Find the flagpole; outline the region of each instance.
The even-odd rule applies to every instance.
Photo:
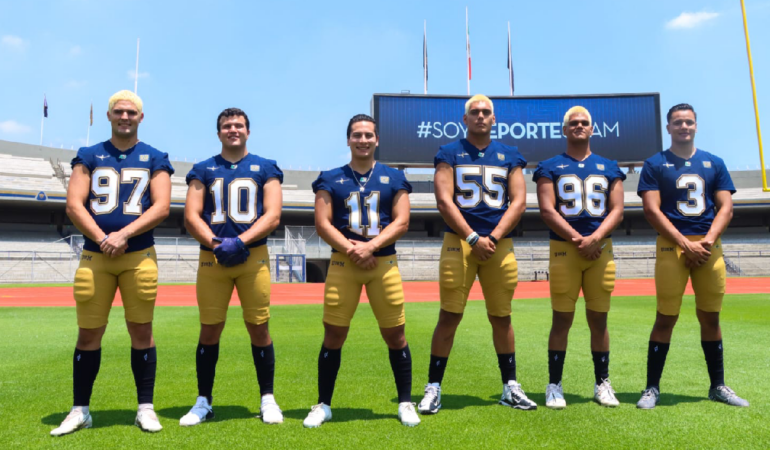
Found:
[[[141,39],[137,38],[137,50],[136,59],[135,80],[135,84],[134,91],[135,95],[137,93],[138,83],[138,74],[139,58],[139,54],[140,40]]]
[[[90,127],[89,125],[87,132],[86,147],[90,146],[89,145],[90,131]]]
[[[428,74],[427,61],[427,20],[424,20],[424,56],[423,60],[424,66],[424,94],[427,95],[427,85],[428,77],[427,79]]]
[[[468,9],[466,6],[466,45],[468,65],[467,70],[468,74],[467,81],[467,95],[471,96],[470,95],[470,79],[471,75],[470,58],[469,36],[468,23]]]
[[[40,142],[40,146],[44,145],[43,144],[43,137],[44,121],[45,117],[44,114],[41,118],[41,125]]]

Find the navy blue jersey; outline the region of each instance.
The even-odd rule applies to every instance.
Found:
[[[368,241],[379,235],[380,231],[389,225],[392,219],[393,201],[398,191],[404,190],[411,194],[412,186],[407,181],[403,172],[378,163],[368,172],[364,174],[355,173],[349,165],[327,171],[322,171],[312,185],[314,193],[322,190],[330,193],[332,200],[332,224],[348,239],[360,241]],[[374,256],[388,256],[396,253],[395,243],[375,251]]]
[[[151,206],[150,183],[152,175],[159,169],[173,174],[174,170],[169,162],[168,155],[142,142],[138,142],[135,146],[125,151],[120,151],[109,140],[90,147],[81,147],[71,163],[73,168],[77,165],[82,165],[90,172],[91,184],[87,208],[98,226],[107,234],[118,231],[135,220]],[[154,245],[153,229],[128,239],[127,252],[139,251]],[[84,250],[100,253],[100,245],[85,236]]]
[[[556,208],[573,229],[583,236],[588,236],[597,230],[607,215],[609,208],[610,187],[615,180],[625,180],[626,176],[619,168],[617,162],[592,153],[584,161],[579,161],[564,153],[539,163],[533,175],[533,181],[537,182],[540,178],[546,178],[552,181],[556,200]],[[560,241],[565,241],[551,229],[549,238]]]
[[[714,199],[716,191],[728,191],[735,194],[735,188],[727,169],[722,159],[698,148],[689,160],[682,159],[669,150],[658,153],[646,160],[641,173],[637,192],[640,196],[644,191],[659,191],[661,199],[661,211],[672,223],[682,235],[705,235],[709,230],[716,214]]]
[[[281,184],[283,180],[283,173],[277,166],[275,161],[266,159],[254,154],[248,154],[238,162],[232,163],[217,155],[194,165],[185,179],[188,185],[195,179],[204,184],[206,190],[202,218],[217,237],[237,237],[251,227],[263,214],[263,187],[270,178],[276,178]],[[251,249],[267,243],[267,236],[248,245]],[[211,251],[209,247],[201,245],[201,249]]]
[[[464,139],[440,147],[434,159],[434,168],[440,163],[446,163],[454,169],[454,201],[468,225],[481,236],[488,236],[494,229],[508,209],[510,198],[508,191],[508,175],[517,167],[525,167],[527,163],[515,146],[508,146],[493,140],[486,149],[480,150]],[[500,238],[510,237],[514,234],[512,230],[508,235]],[[446,231],[455,233],[448,225]]]

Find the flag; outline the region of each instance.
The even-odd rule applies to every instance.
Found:
[[[43,114],[46,119],[48,116],[48,108],[46,96],[44,94],[44,103]]]
[[[471,62],[471,58],[470,41],[469,37],[468,14],[468,10],[466,6],[466,49],[468,64],[467,92],[468,95],[470,95],[470,81],[472,77]]]
[[[424,33],[423,52],[423,56],[424,78],[424,94],[427,94],[428,80],[428,64],[427,41],[427,33],[426,29],[427,25],[425,20],[424,27]]]
[[[90,125],[88,126],[92,126],[93,124],[93,105],[91,102],[90,113]]]
[[[508,53],[507,64],[509,75],[509,79],[510,95],[513,96],[514,94],[514,74],[513,69],[511,49],[510,30],[510,23],[508,23]]]

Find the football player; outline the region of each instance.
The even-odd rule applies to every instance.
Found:
[[[594,366],[594,399],[602,406],[615,407],[619,404],[609,379],[609,337],[607,322],[611,294],[615,283],[615,265],[610,234],[622,220],[624,195],[622,182],[626,177],[616,163],[591,152],[589,142],[593,129],[591,115],[582,105],[569,108],[563,119],[563,133],[567,140],[567,152],[540,163],[532,178],[537,184],[538,200],[541,218],[550,229],[550,254],[549,259],[550,293],[553,312],[548,348],[549,382],[546,388],[546,407],[563,410],[566,406],[561,383],[569,331],[573,322],[576,302],[582,288],[586,305],[586,317],[591,334],[591,350]]]
[[[278,226],[282,207],[282,189],[283,173],[274,162],[247,151],[247,141],[250,135],[250,122],[245,112],[236,108],[227,108],[217,117],[217,133],[222,145],[221,153],[194,165],[186,178],[188,189],[185,210],[185,224],[188,231],[201,245],[196,289],[201,325],[199,341],[196,351],[196,367],[198,383],[198,395],[195,405],[180,420],[181,426],[193,426],[213,417],[212,395],[220,341],[233,289],[237,288],[246,327],[251,339],[251,349],[261,395],[260,417],[265,424],[283,423],[283,415],[273,395],[275,360],[274,348],[268,328],[271,280],[270,275],[270,261],[266,244],[268,235]]]
[[[404,295],[397,260],[395,243],[408,229],[410,210],[409,194],[412,188],[402,172],[375,161],[374,153],[378,143],[378,131],[374,118],[361,114],[350,119],[347,130],[347,143],[351,151],[351,161],[345,166],[321,173],[312,186],[316,194],[315,209],[315,221],[317,232],[332,248],[331,262],[326,281],[324,297],[324,339],[318,361],[318,402],[311,410],[304,422],[304,427],[315,428],[332,418],[330,406],[341,359],[341,351],[348,334],[351,320],[359,303],[362,287],[366,286],[366,293],[388,349],[398,395],[398,416],[403,425],[416,427],[420,422],[411,400],[412,364],[410,351],[405,335]]]
[[[157,260],[154,248],[153,229],[169,215],[171,190],[170,176],[174,171],[166,154],[138,140],[138,127],[144,117],[142,100],[134,93],[124,90],[109,98],[107,115],[113,134],[109,140],[90,147],[80,148],[72,163],[72,172],[68,188],[66,210],[69,217],[84,237],[85,241],[74,283],[74,293],[79,331],[73,362],[74,406],[59,427],[51,431],[51,435],[58,436],[93,426],[89,404],[95,379],[99,371],[101,359],[101,343],[116,290],[120,289],[127,327],[131,340],[131,366],[135,380],[139,405],[135,424],[144,431],[155,432],[163,429],[153,408],[153,398],[157,361],[152,325],[158,278]]]
[[[495,118],[492,101],[487,96],[475,95],[466,102],[463,120],[467,127],[467,138],[441,147],[434,160],[435,170],[435,193],[438,210],[448,226],[445,233],[440,259],[440,310],[438,322],[433,335],[428,380],[424,396],[417,409],[424,414],[437,413],[441,407],[441,384],[457,328],[462,318],[470,290],[477,275],[485,298],[488,318],[492,327],[492,338],[498,361],[503,387],[500,404],[518,409],[533,410],[538,406],[528,398],[517,381],[516,372],[514,332],[511,322],[511,302],[518,280],[518,269],[511,238],[514,229],[525,209],[526,188],[522,168],[526,166],[526,162],[516,148],[491,140],[491,131]]]
[[[684,291],[689,278],[695,295],[696,315],[700,323],[701,340],[710,379],[709,399],[735,406],[749,407],[749,402],[739,397],[724,383],[723,347],[719,316],[725,291],[726,269],[720,237],[727,227],[733,215],[732,195],[735,188],[723,160],[694,146],[694,140],[697,129],[697,118],[693,107],[688,104],[679,104],[672,107],[667,114],[667,130],[671,137],[671,148],[655,155],[645,161],[639,180],[638,194],[642,199],[646,219],[659,234],[656,245],[655,281],[657,296],[657,314],[648,345],[647,385],[636,407],[649,410],[656,406],[660,393],[660,380],[669,348],[673,329],[679,316]]]

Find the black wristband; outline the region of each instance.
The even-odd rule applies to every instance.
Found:
[[[488,237],[489,241],[490,240],[496,245],[498,244],[498,240],[492,235],[490,234]]]

